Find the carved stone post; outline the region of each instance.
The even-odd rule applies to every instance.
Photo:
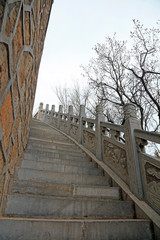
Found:
[[[39,111],[38,112],[37,119],[42,120],[43,116],[43,103],[41,102],[39,106]]]
[[[49,110],[49,104],[46,104],[46,106],[44,116],[42,121],[45,122],[47,119],[47,114]]]
[[[55,105],[52,105],[51,110],[51,112],[49,124],[52,124],[53,120],[53,114],[55,111]]]
[[[55,111],[55,105],[52,105],[51,109],[51,113],[54,113]]]
[[[86,117],[85,110],[85,106],[84,105],[80,105],[79,121],[78,130],[78,142],[81,143],[82,143],[82,129],[83,131],[82,124],[82,118],[85,117]]]
[[[63,111],[63,106],[61,105],[59,105],[58,117],[57,128],[60,129],[61,115]]]
[[[70,105],[68,109],[68,115],[67,128],[67,134],[70,135],[70,131],[71,121],[70,116],[73,115],[73,106]]]
[[[140,174],[140,168],[138,158],[137,150],[136,146],[136,142],[134,134],[134,129],[140,129],[140,123],[136,115],[136,109],[135,105],[131,104],[126,104],[124,107],[125,125],[124,123],[125,132],[125,136],[126,144],[125,142],[126,148],[127,164],[129,179],[129,183],[131,191],[139,198],[142,198],[142,186]]]
[[[100,160],[102,160],[102,137],[101,133],[100,122],[105,121],[105,117],[103,115],[103,107],[101,105],[97,105],[99,106],[96,106],[96,125],[95,123],[96,131],[95,133],[96,137],[96,157]]]

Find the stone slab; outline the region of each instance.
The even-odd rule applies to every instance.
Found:
[[[21,168],[25,168],[39,170],[43,170],[48,171],[69,173],[89,175],[97,175],[102,176],[102,172],[101,169],[95,168],[94,167],[90,168],[77,166],[72,166],[65,164],[60,164],[48,163],[32,161],[23,161],[21,167]]]
[[[92,218],[92,217],[115,218],[133,218],[134,212],[133,205],[131,201],[125,201],[103,200],[85,199],[77,198],[73,199],[70,197],[47,197],[28,195],[29,196],[18,194],[9,195],[7,201],[7,206],[5,210],[5,215],[28,216],[62,217],[87,217]]]
[[[89,158],[87,158],[83,156],[68,155],[64,153],[62,154],[58,152],[53,153],[41,151],[42,152],[36,151],[32,151],[30,150],[29,152],[29,150],[25,152],[24,157],[25,159],[28,154],[30,155],[30,158],[35,159],[42,157],[45,158],[52,158],[52,159],[56,158],[69,160],[82,161],[89,161]]]
[[[33,149],[27,148],[26,154],[27,152],[28,154],[28,152],[32,154],[32,153],[35,154],[46,156],[54,157],[56,153],[57,155],[58,153],[61,158],[64,157],[65,159],[71,156],[72,157],[77,158],[75,157],[82,158],[86,157],[87,156],[83,153],[73,151],[67,150],[69,151],[64,150],[50,149],[34,148]]]
[[[30,161],[28,160],[32,161],[41,162],[48,163],[53,164],[51,163],[58,164],[65,164],[73,166],[91,167],[95,166],[94,165],[93,163],[85,159],[81,159],[80,161],[76,161],[72,159],[73,160],[63,160],[58,158],[54,158],[53,160],[53,158],[45,157],[33,156],[30,154],[25,154],[23,162],[24,161]]]
[[[70,151],[70,148],[72,148],[72,152],[84,153],[82,152],[83,151],[79,149],[79,148],[72,144],[64,144],[60,142],[46,142],[48,143],[43,142],[43,143],[40,141],[35,141],[37,142],[29,140],[28,143],[28,144],[27,148],[30,149],[35,149],[33,148],[38,149],[36,148],[41,149],[46,149],[53,150],[51,149],[63,150]]]
[[[40,219],[8,219],[2,218],[4,219],[0,219],[0,240],[16,240],[20,239],[27,240],[73,240],[112,240],[143,240],[141,239],[149,240],[153,240],[152,235],[150,223],[149,221],[141,220],[83,220],[74,220]]]
[[[67,196],[78,197],[76,196],[95,198],[99,199],[103,198],[112,199],[120,199],[120,194],[119,189],[118,187],[114,187],[94,186],[90,186],[78,185],[72,184],[74,185],[62,184],[46,183],[31,181],[21,181],[17,180],[13,182],[12,191],[13,193],[30,194],[48,196]]]
[[[75,184],[80,184],[93,185],[97,186],[98,185],[109,186],[110,182],[110,178],[105,176],[106,177],[101,176],[83,175],[72,174],[62,173],[54,173],[47,171],[42,171],[27,169],[19,169],[18,174],[18,179],[21,180],[32,180],[46,182],[56,183]]]

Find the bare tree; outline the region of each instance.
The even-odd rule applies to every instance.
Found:
[[[64,113],[67,113],[68,112],[69,100],[69,96],[68,92],[69,94],[69,89],[67,87],[63,87],[63,88],[60,86],[56,86],[54,90],[53,88],[53,90],[57,97],[59,101],[59,104],[63,105],[63,109]]]
[[[75,81],[73,86],[74,87],[70,89],[69,93],[69,97],[71,105],[73,105],[75,113],[78,114],[79,114],[79,109],[80,105],[84,105],[87,109],[88,105],[90,96],[90,90],[88,85],[87,85],[84,87],[79,85],[78,81]]]
[[[76,80],[73,85],[73,87],[69,88],[68,89],[65,85],[64,87],[58,86],[53,90],[56,95],[58,99],[60,104],[63,105],[63,109],[66,114],[68,111],[68,106],[71,105],[74,107],[74,114],[79,114],[79,111],[80,105],[84,105],[86,108],[86,110],[89,117],[91,115],[89,114],[92,108],[93,107],[90,107],[91,96],[90,92],[89,85],[84,86],[86,87],[81,86],[81,88],[79,84]]]
[[[133,74],[139,84],[144,92],[143,96],[148,104],[154,108],[157,113],[159,121],[158,125],[160,125],[160,39],[159,41],[160,29],[158,28],[151,28],[153,29],[144,28],[142,24],[139,21],[133,20],[134,24],[134,31],[130,33],[133,40],[133,47],[130,52],[130,60],[128,64],[123,64],[124,67]]]
[[[94,49],[96,53],[97,57],[90,60],[89,64],[83,68],[84,72],[84,76],[88,78],[90,85],[95,92],[100,102],[104,102],[106,109],[105,113],[109,121],[118,123],[123,123],[124,120],[121,114],[123,105],[128,102],[135,104],[137,106],[139,117],[140,115],[142,129],[147,129],[158,130],[160,123],[160,74],[160,60],[159,56],[160,50],[159,34],[160,32],[158,28],[146,29],[137,21],[133,20],[134,25],[134,29],[131,33],[131,37],[134,45],[130,51],[127,50],[127,42],[116,40],[116,34],[112,38],[107,36],[105,44],[97,44]]]

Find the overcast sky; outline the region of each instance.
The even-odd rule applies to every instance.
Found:
[[[112,36],[116,32],[119,39],[129,41],[129,34],[133,26],[132,19],[138,19],[147,27],[153,27],[160,17],[160,0],[100,0],[80,0],[82,1],[74,0],[55,0],[53,5],[46,37],[44,49],[39,72],[34,109],[34,113],[37,109],[41,101],[45,104],[49,103],[50,105],[55,104],[58,109],[58,101],[53,91],[54,87],[60,84],[63,86],[71,87],[73,80],[78,80],[80,84],[84,84],[84,81],[81,75],[82,70],[81,70],[80,65],[86,65],[94,54],[93,48],[96,43],[101,43],[105,42],[105,36]]]

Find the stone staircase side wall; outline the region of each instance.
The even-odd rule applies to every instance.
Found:
[[[6,1],[2,0],[0,3],[0,202],[3,202],[3,199],[7,192],[8,184],[10,177],[14,172],[14,169],[19,159],[22,155],[27,143],[29,128],[34,100],[38,73],[44,42],[53,0],[45,0],[40,1],[34,0],[19,0],[15,1],[11,0]]]

